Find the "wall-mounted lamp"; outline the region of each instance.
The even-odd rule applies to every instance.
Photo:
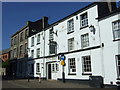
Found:
[[[93,34],[95,34],[95,30],[96,31],[94,26],[92,25],[90,25],[89,28],[92,33],[93,31]]]
[[[52,31],[52,33],[56,35],[57,37],[58,35],[57,34],[57,30],[56,32]]]

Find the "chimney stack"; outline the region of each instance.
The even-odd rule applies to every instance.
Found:
[[[108,6],[109,12],[111,12],[117,8],[116,5],[116,0],[104,0],[106,1]]]

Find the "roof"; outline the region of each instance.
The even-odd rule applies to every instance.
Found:
[[[120,7],[110,13],[107,14],[107,15],[100,17],[96,18],[100,21],[109,17],[115,15],[119,13],[120,15]]]
[[[51,24],[47,27],[46,26],[45,30],[53,26],[54,26],[63,21],[65,21],[65,20],[74,16],[87,9],[89,9],[89,8],[94,6],[98,4],[100,2],[94,2],[84,7],[73,13],[65,17],[64,18],[57,21]]]
[[[0,50],[0,55],[3,54],[8,53],[10,50],[10,48],[6,49],[5,49],[1,51]]]

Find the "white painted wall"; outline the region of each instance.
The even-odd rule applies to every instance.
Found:
[[[117,74],[116,62],[115,55],[116,55],[120,54],[118,51],[118,45],[119,41],[112,41],[114,40],[113,35],[112,22],[116,21],[117,19],[118,21],[119,14],[115,15],[113,15],[107,18],[100,21],[99,23],[100,27],[101,39],[102,43],[104,43],[103,52],[103,61],[104,65],[105,77],[104,76],[105,80],[104,83],[109,84],[111,83],[109,82],[113,82],[113,84],[116,84]]]

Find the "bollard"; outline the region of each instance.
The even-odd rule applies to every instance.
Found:
[[[39,83],[41,83],[41,74],[39,72]]]
[[[30,80],[29,81],[30,78],[28,73],[28,75],[28,83]]]
[[[15,80],[15,73],[13,73],[13,80]]]

